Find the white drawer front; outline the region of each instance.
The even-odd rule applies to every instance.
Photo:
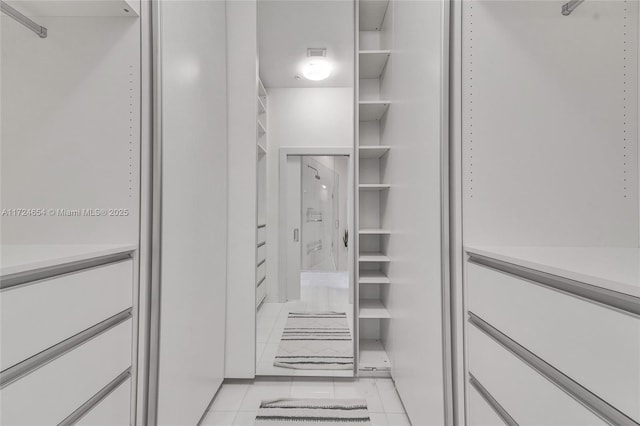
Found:
[[[1,355],[1,369],[3,370],[88,328],[132,306],[133,288],[133,260],[127,260],[7,289],[0,293],[0,304],[2,312],[2,322],[0,327],[2,336]]]
[[[0,397],[2,401],[1,425],[51,425],[59,423],[129,367],[131,363],[132,320],[130,319],[98,336],[0,390]]]
[[[470,324],[468,330],[469,364],[469,370],[484,387],[500,404],[519,425],[544,426],[602,425],[606,424],[598,417],[501,346]]]
[[[500,426],[505,424],[493,409],[473,387],[469,386],[469,409],[468,418],[469,426]]]
[[[95,407],[79,420],[75,425],[86,426],[126,426],[130,424],[131,396],[131,379],[128,379],[105,398],[100,404]]]
[[[640,421],[640,336],[640,320],[630,315],[553,290],[486,267],[468,263],[467,282],[469,310],[580,384],[635,420]]]

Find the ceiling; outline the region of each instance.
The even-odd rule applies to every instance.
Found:
[[[264,85],[269,88],[284,87],[306,88],[311,87],[353,87],[354,61],[354,3],[350,0],[258,0],[258,38],[260,75]],[[301,67],[307,59],[307,48],[327,48],[326,59],[334,66],[330,77],[322,81],[311,81],[302,77]],[[296,74],[302,78],[296,79]]]

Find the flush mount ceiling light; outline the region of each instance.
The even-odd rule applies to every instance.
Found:
[[[303,74],[306,79],[314,81],[318,81],[323,80],[329,77],[331,73],[331,66],[326,60],[322,59],[311,59],[303,68]]]

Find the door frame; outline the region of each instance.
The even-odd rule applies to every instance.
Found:
[[[350,301],[354,306],[354,322],[356,317],[354,299],[356,287],[354,265],[355,267],[355,256],[353,238],[357,237],[357,233],[353,228],[355,224],[355,203],[354,176],[355,170],[354,151],[353,147],[282,147],[279,151],[278,173],[279,179],[279,191],[278,246],[278,302],[286,302],[287,286],[287,242],[285,238],[281,238],[282,232],[287,227],[286,200],[287,176],[286,172],[287,158],[291,156],[344,156],[348,158],[349,176],[348,189],[347,228],[350,234],[350,240],[348,248],[349,269]]]

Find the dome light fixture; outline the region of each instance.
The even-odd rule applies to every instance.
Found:
[[[331,66],[326,60],[322,59],[311,59],[303,68],[303,74],[306,79],[314,81],[320,81],[325,79],[329,77],[331,73]]]

